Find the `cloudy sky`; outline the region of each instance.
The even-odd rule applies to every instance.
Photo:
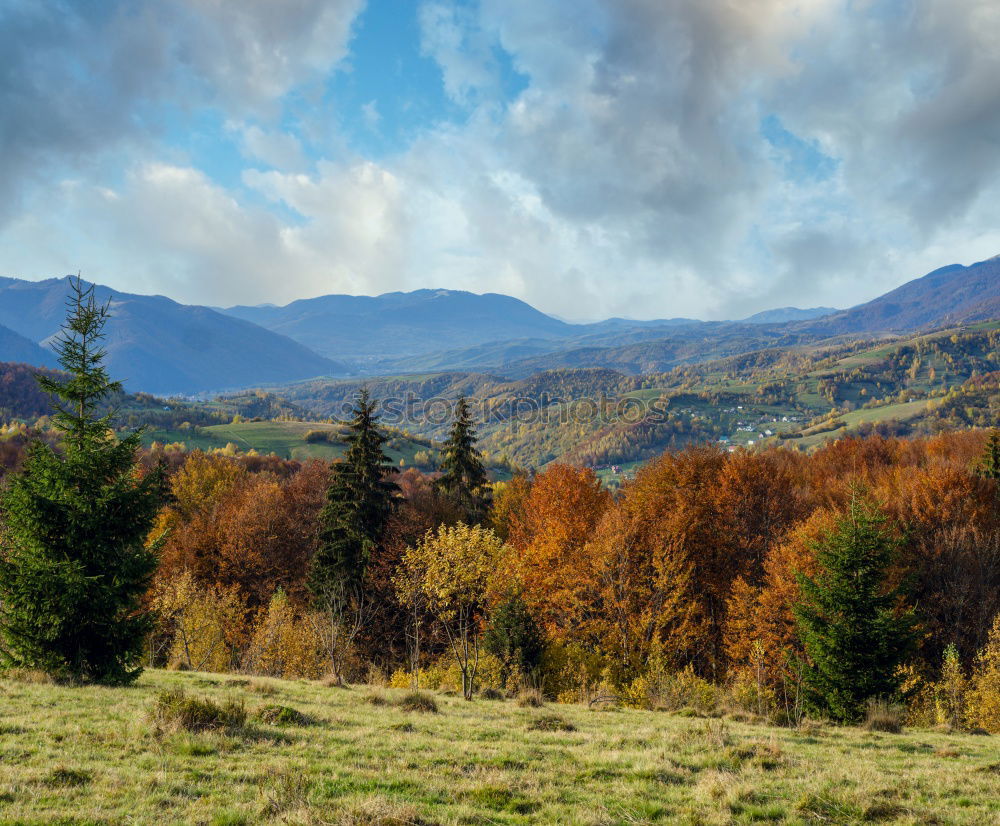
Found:
[[[854,305],[942,264],[969,263],[1000,253],[1000,8],[996,0],[111,0],[0,0],[0,275],[37,279],[74,272],[125,291],[162,293],[191,304],[278,303],[329,292],[368,294],[433,286],[512,294],[562,318],[739,317],[770,306]]]

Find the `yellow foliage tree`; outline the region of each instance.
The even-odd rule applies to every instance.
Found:
[[[153,594],[152,605],[159,615],[161,626],[169,640],[168,661],[172,666],[195,670],[222,672],[231,671],[238,667],[241,652],[246,643],[246,603],[236,587],[199,587],[190,571],[186,571],[173,578],[157,583]]]
[[[413,547],[407,549],[394,582],[401,601],[408,606],[422,600],[430,614],[436,618],[446,635],[462,676],[463,697],[472,699],[479,660],[479,639],[493,579],[507,548],[491,529],[459,523],[453,526],[441,526],[436,532],[430,531]]]
[[[200,451],[194,451],[186,460],[184,464],[171,480],[171,492],[174,500],[172,508],[175,513],[185,519],[190,519],[196,514],[210,511],[232,490],[248,476],[247,471],[240,465],[225,456],[206,454]]]
[[[643,528],[642,522],[623,508],[613,507],[605,515],[598,527],[594,541],[588,546],[586,555],[593,566],[592,576],[594,596],[590,610],[583,612],[584,624],[598,647],[606,650],[617,668],[613,676],[616,683],[632,679],[643,670],[654,653],[673,663],[679,663],[690,646],[691,637],[698,630],[697,605],[692,592],[691,565],[682,552],[680,539],[675,536],[650,536]]]
[[[980,727],[992,733],[1000,733],[1000,613],[995,619],[985,647],[979,654],[966,697],[966,717],[970,726]]]
[[[317,679],[321,677],[327,663],[323,640],[318,632],[319,624],[298,611],[284,591],[279,590],[273,596],[266,610],[262,612],[255,626],[243,670],[275,677]]]

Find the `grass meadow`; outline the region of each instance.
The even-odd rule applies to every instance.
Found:
[[[1000,823],[1000,739],[925,729],[892,734],[811,723],[800,729],[778,728],[721,718],[706,719],[651,712],[549,704],[537,709],[516,702],[433,695],[438,711],[425,711],[404,692],[363,686],[336,688],[318,682],[247,679],[225,675],[149,671],[131,688],[72,687],[0,677],[0,824],[364,824],[368,826],[452,824],[647,824],[810,823],[981,824]],[[155,712],[165,692],[179,688],[190,698],[207,699],[233,713],[238,724],[199,731]]]

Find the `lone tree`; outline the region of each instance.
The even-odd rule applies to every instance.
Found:
[[[485,518],[489,507],[488,478],[476,445],[477,438],[470,407],[466,399],[462,397],[457,402],[455,418],[447,441],[444,447],[444,456],[441,463],[442,475],[437,481],[437,486],[461,508],[468,522],[479,525]]]
[[[71,285],[68,318],[55,348],[67,379],[39,377],[40,386],[60,400],[54,403],[54,423],[63,433],[62,455],[40,441],[31,446],[22,473],[13,477],[0,497],[4,525],[0,538],[0,665],[40,669],[57,678],[117,685],[133,682],[140,673],[144,640],[153,623],[151,615],[142,609],[140,599],[149,587],[157,562],[156,548],[145,544],[165,490],[162,468],[144,474],[136,464],[140,433],[118,440],[110,430],[110,413],[99,417],[98,408],[103,399],[122,390],[120,383],[111,381],[104,368],[103,329],[109,317],[109,306],[96,304],[93,286],[86,287],[78,276]]]
[[[858,720],[865,701],[874,698],[888,698],[898,693],[901,684],[897,671],[916,643],[914,612],[899,609],[901,590],[887,585],[888,573],[899,543],[887,526],[885,517],[855,492],[848,511],[814,547],[821,571],[815,579],[798,574],[802,599],[793,607],[799,636],[808,657],[803,674],[807,701],[814,709],[844,723]]]
[[[394,581],[401,602],[409,606],[419,599],[439,623],[444,632],[461,673],[464,699],[472,700],[479,660],[481,631],[491,585],[507,549],[493,531],[486,528],[459,523],[453,526],[442,525],[436,532],[430,531],[413,547],[407,548]]]
[[[365,387],[361,392],[349,425],[348,448],[342,460],[333,464],[325,503],[319,518],[319,544],[310,567],[309,585],[317,609],[324,618],[324,635],[335,678],[342,681],[345,657],[369,613],[363,588],[366,567],[373,549],[381,539],[399,491],[398,485],[389,478],[397,470],[382,450],[387,438],[379,427],[375,404]]]

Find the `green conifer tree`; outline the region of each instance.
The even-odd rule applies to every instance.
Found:
[[[375,406],[366,387],[361,392],[350,422],[347,438],[348,448],[341,460],[333,463],[326,501],[320,515],[319,547],[311,565],[310,584],[315,594],[332,588],[344,594],[356,591],[360,586],[371,550],[380,539],[393,509],[399,486],[388,477],[398,471],[382,449],[388,439],[379,426]]]
[[[441,465],[442,475],[437,481],[436,485],[460,507],[470,524],[479,524],[485,519],[489,506],[488,477],[482,462],[480,453],[476,447],[477,436],[469,404],[463,396],[457,401],[455,418],[447,441],[444,447]]]
[[[501,677],[506,682],[513,668],[523,678],[530,676],[540,664],[545,646],[544,636],[520,594],[514,591],[493,610],[484,638],[484,649],[501,662]]]
[[[980,476],[987,479],[1000,480],[1000,429],[994,428],[991,432],[987,442],[986,448],[976,468],[976,473]]]
[[[389,477],[397,471],[382,449],[388,438],[379,427],[375,401],[371,400],[367,388],[362,388],[349,425],[348,448],[342,460],[333,463],[326,501],[319,517],[319,545],[310,566],[309,585],[316,606],[326,618],[324,633],[333,675],[339,682],[344,680],[344,666],[352,644],[371,610],[363,589],[366,568],[372,552],[381,538],[391,515],[400,489]]]
[[[156,549],[145,544],[164,492],[162,468],[146,474],[138,472],[135,455],[141,443],[138,432],[118,441],[110,430],[110,414],[98,416],[100,402],[122,389],[104,370],[103,329],[109,317],[109,306],[96,304],[93,286],[88,287],[78,278],[71,282],[68,319],[55,349],[68,378],[39,378],[42,387],[61,401],[55,403],[54,423],[64,434],[60,455],[41,441],[31,446],[23,469],[0,495],[0,665],[40,669],[58,678],[109,684],[128,684],[139,676],[144,640],[152,625],[152,618],[139,604],[157,564]]]
[[[900,611],[900,589],[887,587],[887,578],[898,544],[881,513],[855,493],[848,512],[817,544],[815,549],[821,572],[815,579],[798,575],[802,598],[794,607],[798,635],[808,658],[803,672],[807,701],[814,710],[843,722],[857,721],[868,698],[889,698],[898,693],[900,684],[897,669],[915,645],[915,617],[911,610]]]

